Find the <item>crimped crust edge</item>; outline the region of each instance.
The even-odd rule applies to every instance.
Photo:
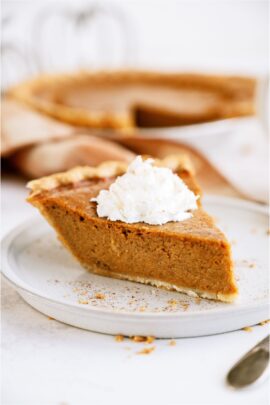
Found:
[[[119,176],[125,173],[129,163],[118,161],[107,161],[96,167],[84,166],[78,166],[67,171],[54,174],[47,176],[28,182],[27,186],[31,191],[31,196],[39,194],[43,191],[47,191],[62,186],[93,178],[99,178]],[[154,159],[154,165],[161,167],[167,167],[174,171],[183,170],[193,174],[193,168],[188,155],[182,154],[176,154],[174,155],[170,155],[163,159]]]

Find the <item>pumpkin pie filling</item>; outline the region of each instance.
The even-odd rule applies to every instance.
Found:
[[[27,201],[36,206],[56,231],[60,240],[71,252],[85,268],[94,273],[106,276],[145,283],[207,298],[231,302],[237,295],[237,289],[234,279],[230,246],[224,234],[215,226],[214,221],[203,209],[199,197],[198,208],[192,212],[192,218],[177,222],[168,222],[162,225],[150,225],[146,223],[127,223],[120,221],[112,221],[97,216],[96,203],[89,201],[98,195],[100,191],[108,189],[118,176],[126,172],[126,163],[108,162],[96,168],[75,168],[68,172],[54,175],[30,182],[28,186],[32,190]],[[161,161],[156,161],[157,165],[171,168],[196,195],[200,194],[191,166],[187,159],[181,155],[168,157]]]

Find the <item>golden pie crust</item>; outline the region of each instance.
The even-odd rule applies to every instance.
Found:
[[[113,177],[121,175],[125,173],[128,166],[128,162],[116,161],[107,161],[95,167],[83,166],[79,166],[65,172],[58,173],[27,182],[27,186],[31,191],[31,196],[35,195],[43,191],[47,191],[55,188],[90,179],[95,178]],[[169,168],[176,173],[178,170],[190,172],[188,173],[193,173],[193,167],[187,155],[181,154],[182,155],[177,154],[171,155],[163,159],[154,159],[154,165],[160,167],[165,167]]]

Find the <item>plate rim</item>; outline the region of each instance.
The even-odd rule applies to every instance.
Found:
[[[140,128],[140,135],[144,138],[154,139],[159,138],[163,139],[166,134],[166,138],[179,140],[186,141],[191,138],[191,140],[195,140],[203,138],[206,136],[215,137],[221,134],[227,133],[234,129],[236,125],[248,124],[249,122],[258,121],[258,117],[254,116],[245,116],[241,117],[237,117],[218,119],[211,122],[207,122],[195,123],[183,126],[175,126],[155,128]]]
[[[2,277],[15,288],[18,292],[21,290],[25,293],[40,299],[46,300],[55,305],[63,305],[87,313],[107,315],[112,315],[142,319],[159,318],[169,319],[178,318],[193,318],[205,316],[215,316],[220,314],[229,315],[237,312],[238,314],[253,310],[257,311],[269,309],[269,299],[262,300],[258,303],[251,303],[246,305],[242,305],[236,308],[232,304],[228,303],[228,308],[225,307],[216,309],[188,312],[175,313],[169,312],[139,312],[117,311],[90,306],[83,306],[78,303],[74,303],[68,302],[63,299],[55,299],[28,285],[16,275],[9,262],[8,257],[9,249],[16,237],[21,233],[28,229],[32,224],[43,224],[42,218],[35,214],[34,217],[27,219],[12,229],[4,235],[1,241],[2,262],[1,271]],[[254,211],[268,216],[268,206],[238,198],[208,194],[204,196],[204,202],[212,204],[224,204],[228,206],[239,207]]]

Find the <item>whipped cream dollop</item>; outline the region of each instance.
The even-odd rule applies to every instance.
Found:
[[[118,178],[111,185],[108,190],[101,190],[96,198],[92,198],[91,201],[97,202],[97,213],[99,217],[106,217],[113,221],[119,220],[128,223],[144,222],[148,224],[159,225],[172,221],[184,221],[192,216],[190,210],[194,210],[198,207],[196,201],[198,197],[190,190],[177,174],[174,174],[169,168],[157,167],[153,166],[153,159],[142,160],[141,156],[138,156],[129,166],[126,173]]]

